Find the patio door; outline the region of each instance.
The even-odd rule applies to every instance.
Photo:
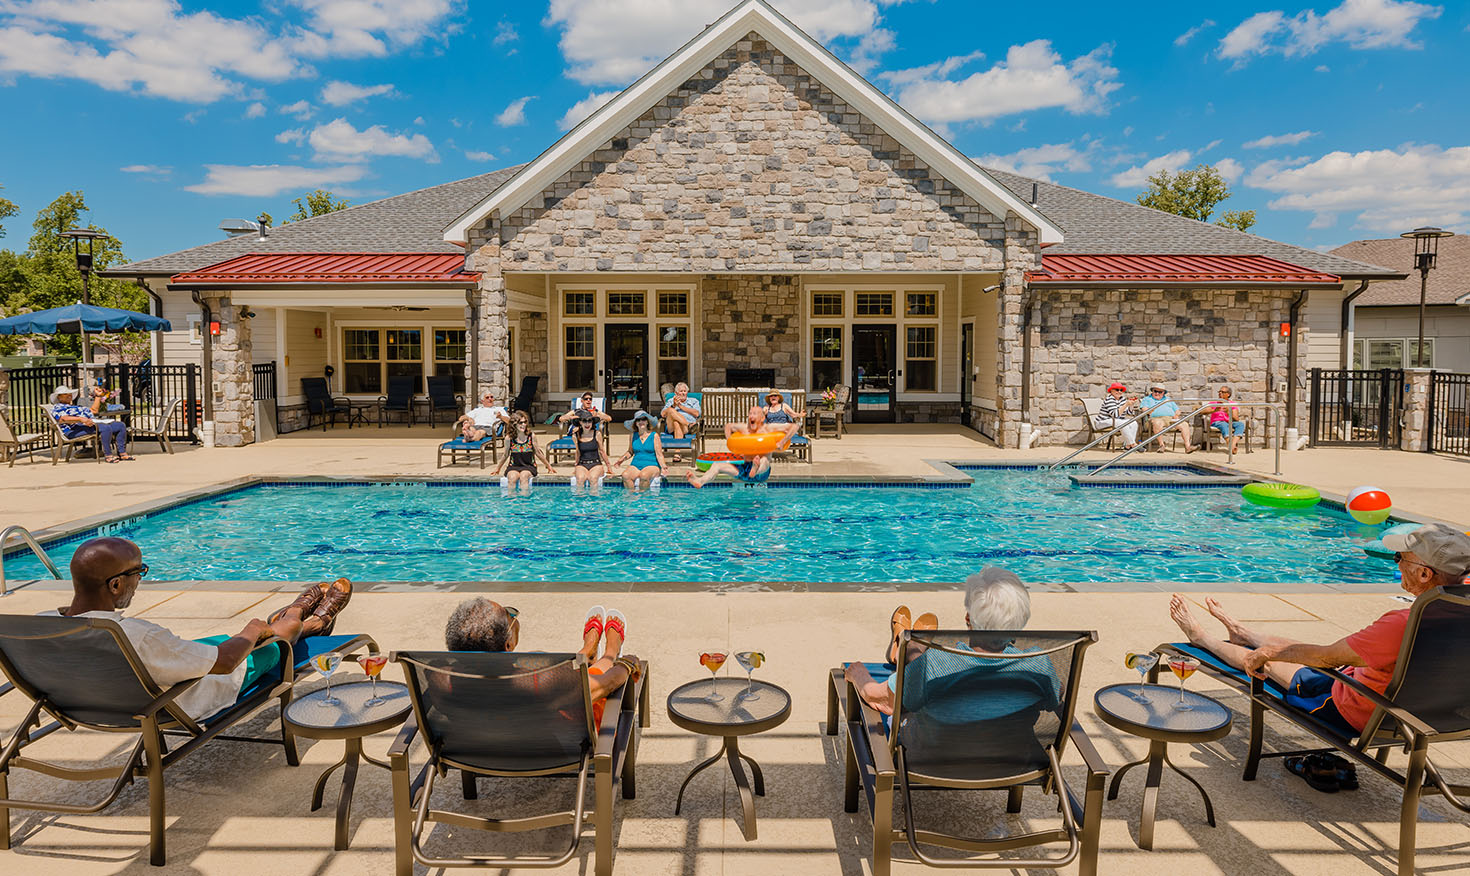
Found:
[[[966,321],[961,328],[960,381],[961,425],[971,426],[971,404],[974,376],[974,324]]]
[[[649,326],[645,323],[635,324],[606,324],[605,332],[603,381],[608,413],[618,422],[628,420],[636,411],[646,408],[649,370],[648,341]]]
[[[896,371],[896,325],[869,325],[855,324],[852,328],[852,364],[854,369],[853,418],[854,422],[893,422],[895,418],[894,402],[898,375]]]

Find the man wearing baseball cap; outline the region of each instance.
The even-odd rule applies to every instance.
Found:
[[[1123,383],[1115,381],[1107,389],[1098,414],[1093,417],[1093,424],[1096,429],[1105,431],[1121,426],[1120,433],[1125,441],[1125,448],[1130,449],[1136,444],[1138,421],[1128,421],[1136,411],[1139,399],[1135,398],[1126,398],[1126,387]]]
[[[1391,610],[1367,627],[1328,645],[1307,644],[1258,633],[1241,625],[1213,599],[1206,599],[1206,609],[1226,627],[1227,641],[1210,636],[1192,616],[1183,598],[1176,593],[1171,600],[1170,615],[1193,644],[1257,677],[1273,679],[1286,690],[1283,700],[1354,736],[1363,729],[1375,707],[1366,697],[1314,667],[1335,668],[1382,695],[1392,678],[1411,608]],[[1432,523],[1406,533],[1387,534],[1383,538],[1384,547],[1394,551],[1403,589],[1416,598],[1436,587],[1460,584],[1470,571],[1470,536],[1444,524]]]

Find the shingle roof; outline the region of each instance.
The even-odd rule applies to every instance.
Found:
[[[290,252],[436,252],[464,254],[463,249],[442,239],[443,227],[518,172],[520,165],[391,197],[291,223],[270,230],[265,241],[252,234],[222,240],[109,269],[106,273],[114,275],[169,274],[192,271],[249,253]]]
[[[1063,243],[1045,248],[1046,254],[1133,254],[1262,255],[1302,267],[1347,278],[1375,277],[1402,273],[1338,255],[1301,248],[1221,226],[1193,220],[1127,202],[991,168],[985,170],[1021,197],[1030,198],[1033,182],[1038,186],[1038,209],[1063,228],[1066,237]]]
[[[1405,279],[1376,282],[1355,302],[1358,307],[1370,306],[1419,305],[1420,277],[1414,266],[1414,240],[1395,238],[1354,241],[1332,250],[1333,254],[1348,258],[1360,259],[1391,266],[1408,275]],[[1470,237],[1456,236],[1439,240],[1437,264],[1428,274],[1426,303],[1430,304],[1449,305],[1470,294]]]

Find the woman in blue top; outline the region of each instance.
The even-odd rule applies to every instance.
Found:
[[[785,437],[781,444],[784,449],[801,428],[801,419],[793,408],[785,402],[783,394],[779,391],[773,390],[767,393],[765,406],[763,410],[765,417],[762,432],[785,432]]]
[[[666,465],[660,438],[653,428],[655,420],[648,412],[641,410],[624,425],[633,432],[629,450],[614,463],[614,468],[628,462],[621,472],[625,488],[631,490],[650,489],[654,478],[662,476]]]

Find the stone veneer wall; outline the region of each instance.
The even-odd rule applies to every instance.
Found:
[[[550,414],[547,396],[549,389],[549,346],[548,321],[546,313],[522,312],[519,318],[517,333],[517,361],[519,365],[519,376],[508,397],[513,399],[520,390],[520,384],[525,377],[540,376],[536,397],[531,408],[532,423],[536,423]]]
[[[802,299],[798,278],[793,275],[743,275],[710,275],[703,278],[701,320],[697,329],[702,329],[702,356],[705,385],[728,385],[723,372],[728,368],[775,368],[778,387],[799,386],[802,340],[799,309]]]
[[[1088,431],[1079,397],[1102,397],[1107,384],[1118,379],[1128,386],[1130,396],[1145,394],[1149,382],[1162,382],[1178,398],[1213,398],[1221,384],[1231,384],[1238,402],[1285,401],[1285,392],[1277,392],[1287,372],[1287,343],[1278,337],[1278,325],[1285,320],[1296,291],[1146,290],[1044,290],[1037,290],[1036,329],[1033,352],[1031,421],[1042,429],[1042,444],[1085,443]],[[1264,424],[1264,408],[1248,412],[1258,424]],[[1266,431],[1259,425],[1252,432],[1255,441],[1264,437]]]
[[[254,383],[252,366],[253,356],[250,321],[240,318],[240,307],[233,305],[228,294],[201,292],[201,296],[211,307],[212,318],[220,323],[220,334],[212,339],[212,379],[204,391],[213,391],[213,417],[215,425],[215,442],[217,446],[230,447],[251,444],[255,439]]]

